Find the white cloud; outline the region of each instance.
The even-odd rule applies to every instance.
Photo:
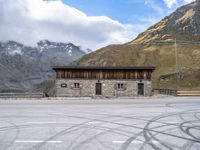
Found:
[[[190,3],[196,0],[184,0],[185,3]]]
[[[117,21],[111,19],[105,16],[89,16],[82,12],[76,9],[65,4],[59,0],[54,1],[32,0],[0,0],[0,18],[1,22],[0,27],[0,41],[13,40],[21,42],[27,45],[34,45],[40,40],[44,39],[48,39],[53,41],[70,42],[86,47],[95,49],[109,44],[126,42],[133,39],[133,36],[136,36],[133,31],[133,25],[124,25]]]
[[[178,4],[177,1],[178,0],[164,0],[164,1],[168,8],[172,8],[173,6]]]
[[[152,9],[160,15],[163,16],[164,14],[164,12],[162,8],[153,0],[145,0],[145,2],[144,0],[145,4],[152,8]]]
[[[196,1],[194,0],[163,0],[169,9],[173,8],[173,6],[178,7],[184,4],[186,4]]]

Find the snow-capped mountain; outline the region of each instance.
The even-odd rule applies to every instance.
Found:
[[[9,91],[10,89],[19,91],[23,91],[32,90],[35,85],[39,84],[44,81],[50,79],[54,77],[54,73],[51,68],[57,65],[67,65],[71,62],[81,57],[86,54],[85,52],[80,49],[81,48],[71,43],[62,43],[52,42],[47,40],[43,40],[38,42],[36,47],[24,46],[24,45],[14,41],[0,42],[0,91]]]

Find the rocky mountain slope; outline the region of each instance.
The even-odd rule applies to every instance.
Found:
[[[72,64],[77,65],[84,65],[103,66],[107,65],[112,66],[156,66],[157,68],[154,73],[153,78],[154,88],[176,88],[176,73],[177,75],[175,51],[177,48],[178,58],[178,69],[180,72],[180,88],[184,90],[192,89],[196,90],[196,89],[200,90],[200,0],[181,7],[171,14],[144,32],[140,34],[137,38],[130,42],[120,45],[112,45],[108,46],[90,54],[86,55],[77,61]],[[175,45],[175,38],[177,42],[177,45]]]
[[[19,43],[13,41],[9,41],[4,43],[0,41],[0,91],[3,92],[11,91],[15,92],[20,91],[18,92],[28,91],[32,90],[38,86],[35,86],[44,82],[44,81],[52,79],[54,77],[54,73],[51,68],[56,65],[66,65],[75,60],[86,54],[79,47],[74,45],[71,43],[61,43],[51,42],[47,40],[42,41],[38,42],[37,47],[29,47]],[[39,87],[42,88],[44,87]]]

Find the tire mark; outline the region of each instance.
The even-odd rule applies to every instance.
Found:
[[[19,127],[15,124],[11,122],[5,121],[6,122],[14,126],[16,130],[16,135],[15,136],[8,145],[1,149],[4,150],[5,150],[9,148],[13,145],[15,141],[18,137],[20,133],[20,131]]]

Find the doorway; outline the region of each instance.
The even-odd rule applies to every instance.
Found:
[[[138,95],[139,95],[143,96],[144,94],[144,84],[142,83],[138,83]]]
[[[96,83],[96,95],[102,95],[102,83]]]

